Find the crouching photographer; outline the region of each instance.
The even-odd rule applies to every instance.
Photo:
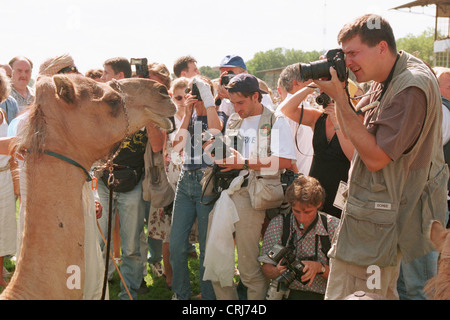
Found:
[[[264,275],[271,280],[266,296],[266,300],[279,300],[283,299],[294,300],[320,300],[324,298],[329,270],[327,253],[330,247],[331,240],[334,235],[339,223],[339,219],[319,211],[325,199],[325,192],[318,180],[312,177],[302,175],[295,179],[286,192],[286,199],[292,207],[291,213],[284,215],[279,215],[271,220],[264,237],[262,247],[262,254],[258,260],[263,263],[262,270]]]

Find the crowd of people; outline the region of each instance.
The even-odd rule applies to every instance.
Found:
[[[219,62],[220,78],[210,79],[201,75],[195,58],[186,55],[174,61],[173,74],[160,62],[146,63],[143,73],[133,70],[129,59],[121,57],[106,59],[102,68],[89,70],[82,75],[69,53],[49,58],[40,65],[37,79],[58,74],[77,74],[102,83],[138,76],[148,78],[165,85],[177,109],[170,132],[151,123],[128,137],[114,159],[113,174],[128,182],[114,187],[110,202],[109,172],[101,170],[100,164],[91,169],[99,181],[92,205],[96,208],[99,231],[95,242],[105,257],[109,204],[113,206],[112,226],[120,236],[120,247],[113,247],[115,256],[120,258],[121,289],[119,299],[135,299],[148,288],[144,280],[148,266],[155,275],[164,277],[176,300],[191,300],[188,256],[199,258],[200,298],[204,300],[323,299],[343,300],[360,291],[375,299],[427,299],[423,289],[427,281],[436,274],[438,255],[428,238],[427,229],[434,219],[446,224],[448,220],[448,155],[450,135],[450,69],[430,67],[409,53],[397,50],[393,31],[386,20],[376,15],[380,28],[370,28],[373,15],[365,15],[342,27],[338,37],[350,76],[342,83],[335,68],[330,67],[329,78],[303,80],[299,63],[286,66],[280,75],[277,88],[270,89],[264,81],[248,73],[244,60],[239,55],[227,55]],[[19,55],[0,68],[0,175],[0,265],[5,257],[16,255],[20,249],[26,191],[23,174],[14,168],[23,168],[23,161],[9,155],[8,142],[26,126],[27,106],[33,103],[35,94],[31,80],[33,62]],[[157,199],[147,188],[162,179],[171,189]],[[379,268],[376,284],[369,283],[371,265]],[[97,287],[85,292],[85,299],[99,299]],[[87,265],[101,275],[102,264],[92,263]],[[16,198],[20,201],[19,218],[16,222]],[[317,97],[325,93],[329,100],[323,103]],[[5,268],[0,286],[7,286]],[[110,279],[115,270],[111,258]]]

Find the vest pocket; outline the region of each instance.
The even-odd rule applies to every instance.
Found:
[[[427,181],[425,185],[420,199],[422,211],[422,233],[428,232],[432,220],[437,220],[444,224],[445,216],[447,209],[447,192],[446,188],[448,180],[448,170],[445,164],[437,173],[433,170],[430,171],[432,175],[435,174],[433,178]],[[432,164],[432,168],[436,169],[436,165]]]
[[[378,204],[373,202],[365,203],[356,199],[352,198],[348,200],[344,216],[343,216],[336,249],[336,257],[347,262],[362,266],[376,265],[380,267],[385,267],[395,265],[397,261],[397,241],[396,218],[397,206],[390,206],[385,204],[381,209],[375,209]]]

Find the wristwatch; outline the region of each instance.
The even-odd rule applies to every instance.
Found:
[[[317,274],[321,274],[325,273],[326,270],[324,265],[322,263],[322,266],[321,271]]]
[[[242,170],[248,170],[249,168],[248,159],[245,159],[244,164],[242,168]]]

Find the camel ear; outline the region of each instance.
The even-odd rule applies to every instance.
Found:
[[[63,100],[68,104],[73,104],[75,101],[75,89],[72,82],[71,82],[69,78],[63,75],[55,75],[53,78],[56,88],[56,94]]]
[[[446,230],[442,225],[441,223],[437,221],[433,221],[431,225],[430,234],[430,240],[431,240],[438,251],[441,252],[443,247],[446,236]]]

